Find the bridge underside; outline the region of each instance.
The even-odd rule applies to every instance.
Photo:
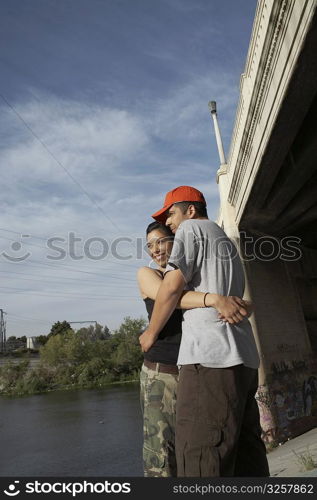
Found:
[[[316,55],[317,39],[317,18],[316,13],[285,95],[279,112],[242,214],[237,222],[241,236],[241,251],[246,259],[245,265],[250,293],[255,305],[254,323],[262,364],[261,384],[259,393],[262,427],[269,433],[275,425],[281,439],[301,433],[317,424],[317,59]],[[289,259],[273,259],[269,257],[271,249],[270,244],[262,244],[264,257],[252,254],[254,258],[248,258],[243,234],[255,239],[270,237],[280,242],[285,237],[297,237],[300,241],[296,257]],[[268,434],[267,440],[275,438]]]
[[[239,230],[256,237],[267,235],[280,239],[293,236],[300,239],[301,258],[284,262],[282,272],[288,274],[285,282],[277,270],[277,263],[273,264],[265,263],[265,274],[271,276],[272,282],[271,295],[273,299],[285,300],[290,289],[290,282],[298,298],[312,350],[317,352],[317,60],[316,56],[317,38],[317,15],[309,32],[300,58],[284,98],[282,106],[261,162],[261,166],[255,180],[239,224]],[[278,298],[276,294],[276,277],[272,277],[272,273],[281,277],[283,289],[277,288],[281,292]],[[287,319],[292,314],[288,311],[283,329],[285,330]],[[302,326],[298,325],[299,331],[302,331]],[[268,255],[271,248],[268,244]],[[265,253],[265,243],[263,247]]]
[[[289,235],[295,235],[301,238],[304,246],[317,250],[317,112],[317,59],[316,55],[317,39],[317,20],[315,14],[315,19],[309,32],[302,52],[291,82],[283,100],[283,104],[261,162],[261,166],[259,170],[243,214],[239,223],[239,228],[282,237]]]

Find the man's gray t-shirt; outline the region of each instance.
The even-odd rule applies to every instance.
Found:
[[[207,219],[190,219],[182,222],[176,232],[173,249],[165,272],[177,269],[181,271],[186,282],[186,290],[215,293],[227,296],[236,296],[243,297],[245,280],[242,265],[235,246],[220,227],[215,223]],[[247,319],[233,325],[218,319],[218,311],[213,308],[197,308],[184,311],[182,327],[182,337],[178,360],[179,365],[198,363],[208,367],[223,368],[241,364],[253,368],[259,368],[259,358],[250,323]]]

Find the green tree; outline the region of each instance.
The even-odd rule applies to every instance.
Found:
[[[109,340],[111,337],[111,333],[109,328],[105,325],[103,331],[103,337],[105,340]]]
[[[98,324],[87,326],[89,327],[83,327],[78,330],[77,329],[77,334],[85,337],[93,341],[100,340],[105,340],[111,338],[110,329],[106,326],[104,327],[103,328],[101,324],[97,323]]]
[[[146,322],[144,318],[132,319],[130,317],[126,317],[123,322],[113,335],[113,342],[115,346],[115,350],[112,357],[114,364],[114,368],[117,372],[126,374],[135,372],[140,369],[143,359],[143,355],[140,348],[139,341],[139,336],[146,326]]]
[[[48,340],[48,336],[46,335],[40,335],[35,338],[37,338],[37,342],[41,345],[45,345]]]
[[[9,394],[30,394],[47,390],[72,386],[77,387],[100,387],[110,382],[121,380],[130,380],[135,378],[141,366],[143,358],[138,339],[140,332],[145,329],[146,322],[143,318],[133,319],[126,317],[118,329],[111,335],[108,328],[100,325],[90,326],[74,332],[66,321],[62,323],[58,322],[53,325],[51,332],[48,336],[39,336],[44,344],[40,348],[40,364],[34,369],[28,368],[28,361],[17,366],[9,365],[0,368],[0,391]]]
[[[62,364],[66,363],[65,342],[65,338],[61,334],[57,334],[50,337],[44,346],[40,347],[40,357],[42,362],[48,366],[57,367]]]
[[[59,321],[52,325],[49,335],[48,333],[48,337],[49,337],[61,334],[62,335],[66,334],[69,330],[73,331],[70,325],[67,321],[64,321],[62,322]]]
[[[0,385],[1,391],[5,393],[9,393],[14,392],[16,385],[20,383],[25,377],[27,373],[29,365],[29,360],[24,360],[16,364],[9,361],[4,365],[0,369]]]
[[[90,351],[92,342],[87,336],[86,333],[81,333],[72,331],[67,334],[65,338],[65,342],[64,349],[65,355],[67,362],[73,365],[77,365],[86,362],[90,359],[91,355]]]

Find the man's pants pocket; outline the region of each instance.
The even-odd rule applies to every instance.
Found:
[[[221,444],[223,432],[219,429],[211,429],[206,436],[204,431],[202,434],[203,428],[200,423],[195,424],[191,431],[190,439],[183,442],[183,445],[179,446],[177,450],[178,477],[219,477],[220,459],[218,447]]]

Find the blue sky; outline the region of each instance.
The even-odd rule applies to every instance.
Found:
[[[0,108],[0,150],[3,193],[0,216],[0,241],[2,254],[0,258],[0,305],[7,313],[7,335],[35,335],[48,332],[51,324],[58,320],[78,321],[95,320],[115,329],[127,314],[133,317],[145,316],[143,303],[139,298],[135,275],[137,268],[148,263],[147,257],[137,258],[138,238],[142,238],[151,214],[161,207],[166,191],[186,183],[201,189],[206,195],[210,218],[216,219],[219,203],[215,175],[219,162],[208,105],[208,100],[216,100],[225,149],[228,153],[238,99],[240,76],[244,68],[257,0],[3,0],[0,5]],[[115,240],[120,255],[131,258],[121,260],[109,254],[102,259],[105,243],[95,239],[101,238],[111,245]],[[47,248],[47,238],[62,237],[58,244],[65,252],[63,259],[53,260],[48,257],[63,254]],[[69,255],[70,233],[81,239],[75,245],[77,259]],[[18,262],[27,252],[32,255]],[[130,240],[117,243],[122,237]]]

